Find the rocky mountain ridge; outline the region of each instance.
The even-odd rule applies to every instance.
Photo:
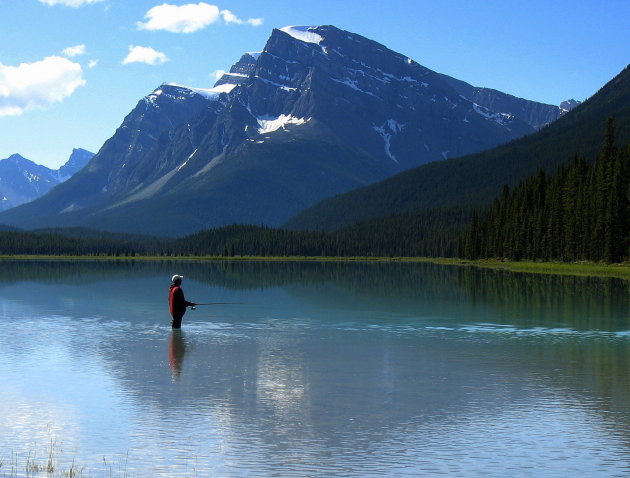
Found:
[[[80,148],[75,148],[72,152],[68,161],[58,169],[54,170],[29,160],[18,154],[14,154],[7,158],[0,160],[0,211],[6,210],[31,201],[45,194],[55,186],[65,181],[87,164],[87,163],[95,154]]]
[[[216,226],[235,223],[279,225],[296,213],[322,199],[390,177],[418,165],[484,150],[535,131],[564,114],[560,107],[527,101],[493,90],[475,88],[463,82],[429,70],[413,60],[364,37],[329,26],[312,27],[287,27],[273,32],[262,52],[245,54],[210,90],[165,83],[141,100],[85,169],[47,195],[46,199],[0,215],[0,222],[23,227],[84,226],[116,231],[176,236]]]

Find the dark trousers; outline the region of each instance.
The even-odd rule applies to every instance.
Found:
[[[178,315],[173,315],[172,324],[172,328],[177,329],[181,328],[181,324],[182,320],[184,314],[176,314]]]

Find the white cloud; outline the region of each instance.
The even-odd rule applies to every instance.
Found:
[[[71,95],[77,88],[86,84],[80,64],[59,56],[51,56],[33,63],[22,63],[16,67],[0,64],[0,117],[20,115],[26,111],[33,109],[45,109]]]
[[[220,10],[218,6],[209,4],[204,2],[200,2],[196,4],[187,4],[179,6],[165,3],[161,5],[151,8],[145,15],[146,22],[137,22],[138,28],[144,30],[163,30],[175,33],[192,33],[202,29],[218,21],[223,17],[224,22],[228,24],[232,23],[237,24],[248,24],[254,26],[260,26],[263,22],[263,18],[251,18],[244,21],[228,10]]]
[[[88,64],[89,69],[90,68],[94,68],[98,64],[99,60],[97,59],[95,60],[90,60]]]
[[[83,44],[74,46],[66,48],[62,52],[62,54],[68,57],[72,57],[85,54],[86,50],[86,46]]]
[[[219,18],[220,12],[217,6],[208,4],[200,1],[198,4],[188,4],[180,6],[164,4],[152,8],[145,14],[145,18],[149,20],[145,23],[138,22],[137,24],[140,29],[149,30],[165,30],[174,33],[192,33],[216,22]]]
[[[61,5],[64,6],[76,8],[91,4],[102,2],[104,0],[39,0],[40,2],[49,6]]]
[[[241,24],[244,22],[241,20],[229,10],[223,10],[222,9],[221,14],[223,18],[226,23],[232,23]]]
[[[129,53],[126,58],[122,62],[122,64],[137,63],[144,63],[154,65],[163,63],[169,60],[165,54],[150,47],[146,47],[130,45],[129,48]]]

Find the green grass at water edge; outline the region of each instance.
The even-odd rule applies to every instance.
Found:
[[[458,259],[436,259],[432,262],[448,265],[468,266],[528,273],[562,275],[606,277],[621,278],[619,279],[630,280],[630,264],[626,263],[620,264],[606,264],[590,262],[578,262],[574,263],[556,262],[518,261],[508,261],[497,259],[469,260]]]
[[[0,255],[0,260],[67,261],[119,261],[194,262],[237,262],[241,261],[280,262],[286,261],[305,262],[419,262],[455,266],[479,267],[520,272],[543,274],[611,277],[630,280],[630,263],[616,264],[609,264],[586,262],[566,263],[562,262],[510,261],[497,259],[470,260],[455,258],[406,257],[339,257],[305,256],[276,257],[262,256],[238,256],[234,257],[214,256],[139,256],[131,257],[109,256],[78,256],[68,255],[64,256],[46,255]]]

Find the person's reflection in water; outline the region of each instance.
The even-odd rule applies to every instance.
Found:
[[[171,371],[172,380],[179,380],[181,374],[184,356],[185,355],[186,347],[183,330],[179,329],[173,329],[169,341],[169,364]]]

